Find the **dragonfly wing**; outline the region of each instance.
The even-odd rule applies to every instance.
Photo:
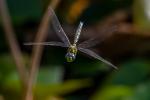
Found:
[[[78,50],[90,56],[99,60],[112,67],[116,69],[118,69],[116,66],[111,63],[100,56],[94,52],[88,49],[81,48],[77,48],[80,49]]]
[[[105,39],[111,35],[112,32],[113,34],[114,30],[115,32],[117,28],[116,24],[115,26],[113,26],[108,29],[104,29],[100,32],[101,34],[100,33],[101,37],[99,36],[95,36],[95,37],[83,42],[78,45],[79,47],[84,48],[89,48],[94,46],[98,44],[99,43],[100,43],[105,40]],[[106,33],[106,34],[105,35],[105,33]]]
[[[98,42],[99,44],[101,40],[96,40],[96,38],[92,38],[92,39],[87,40],[79,44],[78,47],[87,48],[93,47],[94,46],[98,44]]]
[[[49,8],[49,13],[51,17],[51,22],[54,29],[54,30],[58,36],[63,42],[69,46],[70,44],[70,42],[62,27],[55,13],[52,8]]]
[[[69,46],[61,42],[57,42],[53,41],[51,42],[44,42],[36,43],[32,42],[24,43],[24,45],[43,45],[56,46],[64,47],[68,47]]]

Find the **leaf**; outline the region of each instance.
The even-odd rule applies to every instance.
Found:
[[[42,66],[42,67],[39,72],[38,74],[37,83],[37,84],[41,84],[39,85],[44,84],[42,85],[49,84],[53,84],[62,83],[64,71],[62,67],[63,66],[49,66],[51,67],[47,66]]]
[[[9,11],[10,11],[13,22],[15,22],[15,24],[21,24],[21,23],[26,21],[28,19],[32,19],[36,20],[34,19],[38,20],[40,19],[42,10],[42,6],[41,3],[42,5],[41,1],[37,0],[31,0],[33,1],[27,0],[23,1],[17,0],[13,1],[15,0],[10,0],[6,3],[8,3],[8,7],[12,9],[9,9]]]
[[[100,89],[102,90],[97,92],[93,95],[91,100],[123,100],[123,98],[131,95],[133,91],[133,89],[129,87],[125,86],[108,86],[106,87],[102,88],[104,89]]]
[[[70,80],[63,82],[65,83],[57,84],[43,85],[36,85],[35,89],[34,90],[36,94],[36,95],[38,98],[42,98],[42,100],[43,100],[44,97],[54,96],[68,94],[66,93],[70,93],[81,88],[87,87],[91,85],[91,81],[86,79],[81,80],[77,79],[79,80]]]
[[[13,56],[11,56],[7,54],[3,54],[2,56],[1,54],[0,61],[0,71],[1,75],[3,78],[13,71],[15,70],[16,66],[14,61],[12,57]]]
[[[128,97],[126,100],[150,100],[150,94],[149,96],[150,90],[150,82],[145,82],[141,84],[140,84],[137,86],[136,87],[134,91],[134,94],[133,95]]]
[[[150,67],[149,69],[150,64],[149,61],[147,61],[143,59],[135,59],[133,60],[132,60],[122,64],[117,72],[113,73],[112,75],[113,75],[111,80],[109,81],[113,81],[109,83],[112,84],[110,83],[114,84],[127,85],[135,85],[141,82],[142,80],[143,82],[149,73],[149,71]]]

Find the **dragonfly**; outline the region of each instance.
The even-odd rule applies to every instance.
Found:
[[[67,62],[71,62],[75,61],[76,57],[78,51],[83,53],[89,56],[99,60],[108,65],[116,69],[117,69],[117,67],[111,63],[100,56],[96,53],[90,49],[88,49],[97,43],[93,44],[95,43],[89,43],[93,41],[93,38],[88,40],[86,40],[77,45],[77,43],[79,39],[83,25],[85,23],[81,22],[80,22],[78,27],[76,31],[73,43],[71,43],[69,39],[63,29],[55,13],[52,8],[49,8],[49,14],[51,18],[51,23],[53,27],[55,32],[61,41],[61,42],[56,41],[44,42],[37,43],[33,42],[28,42],[23,44],[26,45],[41,45],[56,46],[68,48],[67,51],[66,55],[65,56]]]

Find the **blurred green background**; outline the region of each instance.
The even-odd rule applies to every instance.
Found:
[[[96,34],[100,34],[99,40],[106,39],[91,49],[93,49],[99,54],[118,67],[118,71],[97,60],[88,57],[79,53],[75,62],[71,63],[66,63],[65,60],[66,48],[53,47],[45,46],[40,64],[39,72],[37,78],[37,82],[34,84],[35,88],[33,89],[35,96],[35,100],[150,100],[150,53],[150,32],[149,34],[150,26],[150,4],[149,0],[60,0],[58,5],[55,10],[56,14],[58,17],[62,26],[69,37],[72,38],[79,22],[80,21],[84,21],[85,25],[79,42],[95,36]],[[29,63],[31,59],[31,53],[32,47],[23,45],[26,42],[33,41],[36,34],[43,15],[48,6],[49,0],[6,0],[8,7],[18,43],[21,48],[26,65],[29,69]],[[22,91],[18,73],[16,69],[16,66],[9,48],[2,25],[2,20],[0,20],[0,90],[0,100],[20,100],[23,93]],[[107,33],[109,33],[109,28],[117,24],[117,30],[107,37]],[[51,39],[57,39],[54,32],[49,29],[50,36],[46,40],[51,41]],[[108,30],[105,32],[101,34],[101,30]]]

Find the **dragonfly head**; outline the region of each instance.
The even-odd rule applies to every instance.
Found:
[[[72,62],[76,59],[76,55],[73,53],[68,52],[65,57],[67,61],[68,62]]]
[[[68,49],[68,51],[65,57],[68,63],[69,62],[73,62],[75,60],[77,52],[77,48],[76,45],[71,45]]]

